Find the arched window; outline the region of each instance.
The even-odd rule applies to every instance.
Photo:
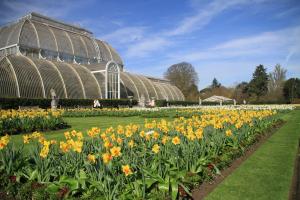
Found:
[[[109,62],[106,69],[106,98],[111,99],[116,99],[120,98],[120,81],[119,68],[117,64],[112,62]]]

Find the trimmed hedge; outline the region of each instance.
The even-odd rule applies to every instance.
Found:
[[[18,106],[26,107],[30,107],[37,106],[41,108],[50,108],[51,106],[51,99],[40,99],[20,98],[0,98],[0,108],[3,109],[17,109],[20,107]],[[94,99],[60,99],[58,103],[59,106],[66,107],[91,106],[92,108]],[[130,100],[128,99],[99,99],[99,103],[104,107],[111,107],[126,106],[130,106]],[[137,101],[136,100],[132,100],[132,105],[137,105]]]
[[[267,104],[286,104],[290,103],[284,100],[259,100],[257,101],[250,101],[246,104],[262,105]]]
[[[300,104],[300,98],[296,98],[298,99],[294,99],[290,102],[293,104]]]
[[[199,102],[187,101],[174,101],[160,100],[156,100],[155,102],[157,107],[165,107],[169,105],[170,106],[184,106],[199,105]]]
[[[51,99],[38,99],[20,98],[0,98],[0,108],[3,109],[18,109],[20,105],[21,106],[25,107],[38,106],[41,108],[46,108],[50,107],[51,103]]]

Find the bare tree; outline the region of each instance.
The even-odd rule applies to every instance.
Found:
[[[169,80],[177,86],[183,93],[185,97],[189,100],[198,100],[198,90],[197,86],[198,82],[198,77],[197,73],[194,68],[190,63],[184,62],[180,62],[182,63],[175,64],[169,67],[165,73],[164,72],[164,77]]]
[[[282,91],[283,85],[286,78],[286,74],[287,70],[281,67],[280,64],[276,64],[274,71],[269,74],[269,81],[268,88],[270,92],[277,92]]]

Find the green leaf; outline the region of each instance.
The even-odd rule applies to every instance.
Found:
[[[218,169],[216,165],[213,164],[214,168],[216,172],[216,174],[221,175],[221,173],[219,169]]]
[[[46,189],[46,191],[47,191],[52,194],[54,194],[58,192],[60,188],[60,186],[54,184],[50,184]]]
[[[172,200],[176,200],[177,199],[178,191],[178,183],[175,181],[171,181],[171,188],[172,192],[171,190],[172,198]]]
[[[150,178],[146,178],[145,181],[147,188],[147,189],[151,187],[153,184],[157,182],[157,180]]]
[[[169,184],[167,183],[159,183],[158,186],[159,190],[167,192],[169,192]]]
[[[87,179],[87,177],[86,173],[82,168],[79,173],[79,178],[82,179]]]
[[[63,183],[67,184],[70,188],[71,192],[72,191],[79,189],[79,182],[77,180],[63,176],[62,176],[59,182],[62,183]]]
[[[189,190],[189,188],[188,188],[181,183],[178,184],[185,190],[185,192],[190,196],[192,196],[192,194]]]
[[[34,170],[34,171],[30,173],[29,179],[30,181],[35,180],[38,176],[38,170]]]

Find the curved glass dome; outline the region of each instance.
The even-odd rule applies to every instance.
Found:
[[[56,59],[58,56],[60,60],[68,62],[74,62],[82,64],[85,64],[101,62],[108,62],[112,60],[122,67],[123,65],[123,61],[117,52],[107,43],[93,37],[92,33],[82,28],[60,22],[41,15],[36,13],[32,13],[22,18],[18,22],[1,28],[0,33],[1,42],[0,43],[0,49],[10,46],[18,46],[22,51],[23,55],[36,54],[38,58],[39,52],[42,57]]]
[[[107,42],[95,39],[90,31],[79,27],[54,20],[36,13],[31,13],[16,22],[7,26],[0,28],[0,97],[51,98],[50,90],[54,89],[59,98],[84,99],[109,98],[127,98],[131,96],[135,99],[139,100],[144,99],[148,101],[155,99],[178,100],[185,100],[181,91],[167,80],[159,79],[130,73],[123,71],[123,62],[119,54]]]

